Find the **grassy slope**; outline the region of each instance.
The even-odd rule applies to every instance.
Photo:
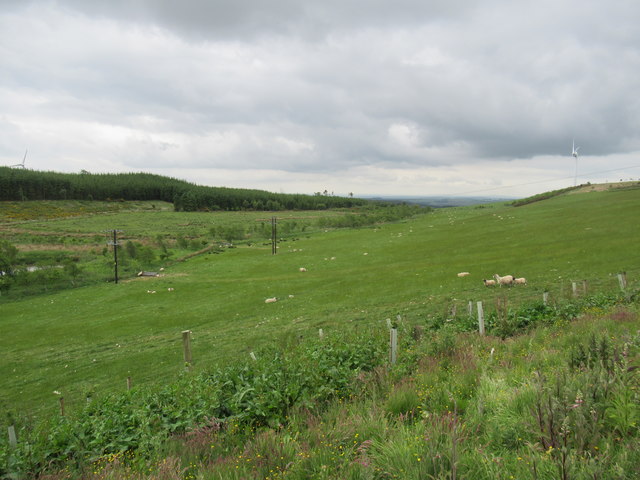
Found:
[[[206,255],[172,267],[161,278],[95,286],[3,304],[0,325],[0,355],[1,401],[14,409],[43,410],[55,408],[52,390],[62,390],[71,408],[81,400],[83,390],[94,387],[99,391],[124,388],[126,375],[138,383],[174,378],[181,369],[180,330],[192,329],[195,364],[200,368],[245,354],[264,342],[321,328],[337,328],[348,322],[370,324],[399,313],[415,322],[455,301],[488,300],[500,293],[517,302],[538,295],[547,287],[556,296],[567,292],[569,282],[588,278],[593,288],[615,288],[614,273],[625,269],[633,280],[640,272],[640,253],[632,246],[640,231],[637,219],[640,190],[569,195],[519,208],[497,205],[441,210],[414,221],[355,231],[333,231],[282,244],[278,256],[271,256],[269,246],[242,247],[219,255]],[[494,273],[514,273],[530,280],[527,289],[488,291],[480,282]],[[275,295],[281,301],[265,305],[264,299]],[[470,277],[457,278],[458,271],[471,271]]]

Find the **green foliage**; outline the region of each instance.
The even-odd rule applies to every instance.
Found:
[[[18,255],[18,250],[15,246],[11,244],[6,240],[0,238],[0,271],[5,275],[11,275]]]
[[[94,470],[98,478],[134,478],[150,474],[206,478],[340,478],[632,478],[640,465],[638,417],[639,372],[630,363],[640,355],[637,321],[627,328],[608,323],[612,337],[603,344],[603,336],[592,336],[581,321],[548,335],[544,346],[520,365],[518,358],[523,347],[533,348],[534,337],[505,342],[462,339],[453,352],[422,365],[418,376],[400,382],[385,398],[365,377],[378,375],[386,360],[386,335],[349,332],[337,337],[291,342],[257,351],[255,360],[233,363],[210,372],[184,373],[179,380],[161,388],[137,388],[125,393],[94,398],[80,411],[69,417],[53,416],[36,424],[24,418],[14,418],[20,442],[13,449],[0,436],[0,475],[15,478],[30,478],[63,470],[76,475]],[[598,351],[596,361],[570,365],[573,355],[557,347],[568,341]],[[491,343],[503,351],[497,361],[483,353]],[[565,366],[549,368],[551,355],[566,359]],[[425,336],[413,345],[418,349],[432,340]]]
[[[181,180],[144,173],[110,174],[93,174],[89,173],[71,174],[0,167],[0,201],[15,200],[19,201],[34,200],[104,200],[108,201],[145,200],[172,202],[176,211],[257,210],[277,211],[298,209],[307,210],[350,207],[367,204],[367,200],[329,196],[319,198],[314,196],[297,194],[278,194],[257,190],[199,186]]]
[[[14,281],[13,277],[14,273],[14,266],[18,253],[17,248],[6,240],[0,238],[0,296],[3,292],[7,292],[10,288]]]
[[[526,198],[513,201],[510,205],[517,207],[526,205],[555,197],[572,191],[583,187],[580,185],[542,193],[535,195]]]
[[[159,390],[137,389],[124,394],[94,399],[72,418],[54,416],[34,427],[29,423],[24,423],[19,430],[21,450],[13,450],[0,438],[0,477],[12,472],[30,476],[51,467],[73,464],[76,469],[105,455],[134,451],[143,456],[152,455],[170,435],[184,433],[195,425],[204,424],[214,418],[229,428],[270,426],[277,429],[286,423],[291,408],[321,409],[332,399],[345,397],[352,392],[354,378],[361,372],[368,372],[384,359],[379,338],[354,338],[326,339],[322,342],[308,342],[286,352],[269,349],[257,353],[258,360],[229,365],[209,374],[204,373],[194,376],[185,375],[178,381]],[[253,448],[261,449],[259,442]]]
[[[393,390],[386,401],[385,409],[388,413],[394,416],[404,416],[413,417],[418,411],[420,404],[420,399],[418,394],[415,389],[409,385],[401,385]]]

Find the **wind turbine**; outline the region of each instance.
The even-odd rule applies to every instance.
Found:
[[[574,186],[578,185],[577,184],[577,180],[578,160],[578,151],[580,147],[576,147],[575,144],[575,139],[573,140],[572,151],[572,155],[575,159],[575,163],[576,165],[575,169]]]
[[[18,168],[25,168],[25,163],[28,150],[28,148],[25,152],[22,163],[14,165],[9,166],[11,167]]]

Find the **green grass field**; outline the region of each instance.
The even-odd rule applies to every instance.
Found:
[[[547,289],[554,299],[570,295],[571,283],[587,280],[592,291],[617,289],[616,272],[626,271],[630,282],[637,284],[640,268],[638,208],[640,204],[640,189],[567,195],[516,208],[500,204],[444,209],[406,221],[352,230],[315,231],[280,244],[278,255],[271,255],[271,247],[258,242],[215,254],[206,254],[168,266],[160,278],[132,279],[116,284],[106,283],[0,303],[0,404],[24,414],[49,412],[58,407],[53,390],[62,392],[71,411],[83,403],[85,391],[107,392],[125,389],[127,375],[132,377],[134,384],[171,382],[183,370],[181,330],[192,329],[194,369],[207,369],[216,364],[229,362],[269,343],[285,343],[300,335],[317,335],[318,328],[334,332],[346,326],[367,329],[397,315],[417,324],[456,305],[461,312],[469,301],[485,301],[489,309],[498,295],[515,304],[539,297]],[[255,222],[259,214],[205,214],[171,212],[159,206],[153,211],[97,213],[87,216],[20,223],[21,230],[94,234],[104,229],[121,228],[134,238],[176,228],[199,235],[225,215],[225,221]],[[527,287],[488,289],[481,282],[495,273],[527,277]],[[278,297],[278,303],[264,304],[267,297]],[[468,277],[458,278],[457,272],[470,271]]]

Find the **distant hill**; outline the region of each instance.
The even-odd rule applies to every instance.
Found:
[[[514,197],[485,197],[447,196],[366,196],[365,198],[372,200],[389,202],[414,204],[438,208],[452,207],[473,205],[509,201],[513,201]]]
[[[141,201],[150,200],[172,202],[176,211],[239,210],[263,210],[267,211],[290,210],[320,210],[328,208],[346,208],[366,204],[368,200],[324,195],[280,194],[260,190],[220,187],[200,186],[178,179],[145,173],[94,174],[84,171],[78,174],[0,167],[0,201],[47,200],[66,200]]]
[[[518,207],[545,200],[558,196],[568,194],[586,193],[625,189],[636,189],[640,188],[640,182],[632,181],[628,182],[621,182],[597,184],[593,184],[589,183],[541,193],[539,194],[528,197],[515,200],[510,204],[513,206]]]

